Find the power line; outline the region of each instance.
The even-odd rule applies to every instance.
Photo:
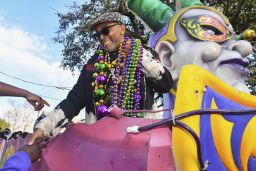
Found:
[[[67,78],[58,83],[57,82],[57,86],[65,85],[63,83],[70,79],[70,78],[71,77]],[[55,92],[57,91],[53,88],[51,88],[47,90],[44,94],[48,94],[50,92],[55,91]]]
[[[54,90],[56,89],[53,88],[51,88],[43,94],[47,95],[56,93],[59,92]],[[56,85],[59,86],[64,85],[64,83],[68,82],[66,81],[74,82],[74,80],[69,80],[73,78],[71,77],[70,77],[66,79],[58,84]],[[67,85],[67,84],[66,83],[66,85]]]
[[[54,100],[59,101],[63,101],[61,99],[53,98],[51,97],[38,94],[41,98],[42,97]]]
[[[17,80],[32,84],[40,86],[48,87],[55,88],[63,90],[71,90],[71,87],[62,87],[56,86],[48,85],[37,83],[32,82],[24,80],[20,78],[13,76],[10,75],[0,71],[0,73],[7,76]]]
[[[63,73],[63,70],[57,74],[52,80],[47,83],[48,85],[53,83],[55,80],[56,82],[56,80],[58,77],[59,76]],[[46,89],[46,87],[44,87],[40,89],[37,93],[42,92],[42,90]],[[59,85],[58,84],[58,86],[59,86]],[[53,89],[54,89],[54,88],[53,87]]]

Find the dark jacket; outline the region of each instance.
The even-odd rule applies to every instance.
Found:
[[[64,111],[66,118],[71,119],[79,114],[80,110],[86,107],[86,113],[93,112],[95,115],[95,107],[93,93],[94,90],[92,86],[93,79],[93,74],[95,71],[94,65],[97,61],[98,54],[95,54],[88,62],[83,68],[81,73],[77,82],[69,93],[66,99],[61,102],[56,108],[60,108]],[[141,90],[142,88],[142,97],[143,101],[140,109],[151,109],[154,102],[154,92],[166,93],[170,90],[173,84],[172,77],[165,67],[165,72],[162,76],[162,80],[156,80],[143,76],[142,85]],[[150,52],[156,58],[158,58],[158,54],[150,48]],[[110,58],[117,58],[117,54],[115,53],[110,54]],[[143,47],[147,49],[149,48]]]

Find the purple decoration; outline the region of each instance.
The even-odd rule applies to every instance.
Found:
[[[99,56],[98,57],[99,62],[100,61],[104,60],[105,57],[101,55]]]
[[[144,46],[140,45],[140,57],[138,63],[139,61],[136,72],[137,81],[136,86],[137,84],[137,90],[136,94],[135,101],[134,109],[139,109],[140,107],[141,97],[142,99],[141,94],[140,88],[141,84],[141,73],[142,65],[143,51],[143,47]]]
[[[136,93],[134,97],[136,99],[141,99],[140,93]]]
[[[118,61],[117,66],[114,72],[114,77],[113,81],[114,85],[113,88],[114,92],[117,92],[117,82],[119,75],[120,71],[120,67],[122,60],[123,62],[123,57],[124,49],[128,39],[128,37],[125,37],[121,47],[121,50],[118,57]],[[116,94],[114,97],[112,94],[112,104],[116,104],[116,106],[119,100],[117,102],[117,98]],[[125,65],[123,71],[124,72],[125,70]],[[122,91],[120,91],[119,94],[121,93],[122,95]],[[123,78],[122,76],[122,80],[123,82]]]
[[[107,80],[105,76],[99,75],[97,77],[97,81],[99,84],[103,84],[106,83]]]
[[[126,78],[128,69],[129,69],[129,65],[131,60],[132,49],[134,45],[134,37],[132,37],[131,40],[131,44],[129,52],[125,60],[125,63],[124,68],[122,74],[122,79],[124,80],[129,78]],[[124,94],[122,90],[124,90],[125,85],[125,81],[123,82],[121,82],[120,90],[119,95],[118,102],[118,106],[123,106],[120,104],[124,103],[124,102],[123,98],[122,98]]]
[[[143,51],[143,47],[140,40],[136,39],[133,37],[125,37],[123,42],[120,48],[118,56],[118,61],[114,72],[113,81],[113,86],[111,94],[111,103],[120,106],[124,109],[128,108],[131,109],[140,109],[141,98],[142,99],[140,90],[142,77],[141,74],[142,63]],[[108,114],[107,110],[107,106],[103,105],[97,106],[98,117],[103,117]],[[107,81],[107,77],[102,75],[98,75],[96,79],[98,84],[105,84]],[[128,39],[131,39],[131,45],[129,51],[129,53],[124,55],[125,46],[127,43]],[[106,56],[100,54],[98,57],[98,61],[105,61]],[[137,80],[135,84],[133,84],[133,79]],[[134,93],[134,88],[139,92]],[[140,51],[140,54],[137,53]],[[120,78],[121,76],[121,80],[119,80]]]
[[[97,108],[97,114],[99,118],[100,118],[104,117],[108,115],[108,107],[105,105],[99,105]]]
[[[148,43],[147,43],[150,47],[155,48],[156,44],[160,38],[164,36],[166,33],[167,35],[169,25],[169,21],[168,24],[165,25],[162,29],[157,32],[152,34],[149,38]]]

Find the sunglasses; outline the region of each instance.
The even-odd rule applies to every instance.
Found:
[[[110,30],[109,29],[114,26],[119,24],[113,24],[108,26],[107,26],[102,29],[101,31],[97,32],[96,32],[93,34],[93,38],[97,40],[99,39],[101,34],[105,36],[107,36],[110,32]]]

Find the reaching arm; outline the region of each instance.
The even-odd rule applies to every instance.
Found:
[[[7,96],[22,97],[26,99],[34,108],[36,111],[41,110],[44,106],[45,105],[49,106],[49,105],[45,100],[38,96],[28,91],[11,85],[1,82],[0,83],[0,96]]]
[[[0,96],[8,96],[23,97],[25,98],[29,92],[26,90],[19,88],[13,86],[2,82],[0,82]]]
[[[77,82],[73,88],[69,93],[66,99],[64,100],[57,106],[55,110],[51,112],[44,118],[35,125],[35,130],[31,137],[30,141],[29,142],[30,145],[34,143],[37,139],[45,137],[50,137],[55,136],[58,134],[62,127],[64,127],[69,121],[70,120],[79,113],[82,108],[86,106],[86,110],[87,108],[88,98],[93,92],[93,90],[89,90],[91,86],[91,82],[89,81],[89,77],[92,77],[92,74],[87,70],[86,69],[88,65],[86,65],[83,69],[81,73]],[[93,100],[89,100],[89,102],[91,101]],[[88,63],[90,63],[89,60]],[[92,72],[94,71],[89,71]]]
[[[46,147],[46,144],[44,143],[39,144],[39,142],[37,142],[30,146],[26,145],[25,145],[18,150],[20,151],[17,152],[9,158],[8,159],[3,165],[3,166],[0,170],[1,171],[27,171],[31,170],[32,163],[35,162],[41,157],[42,149]]]

